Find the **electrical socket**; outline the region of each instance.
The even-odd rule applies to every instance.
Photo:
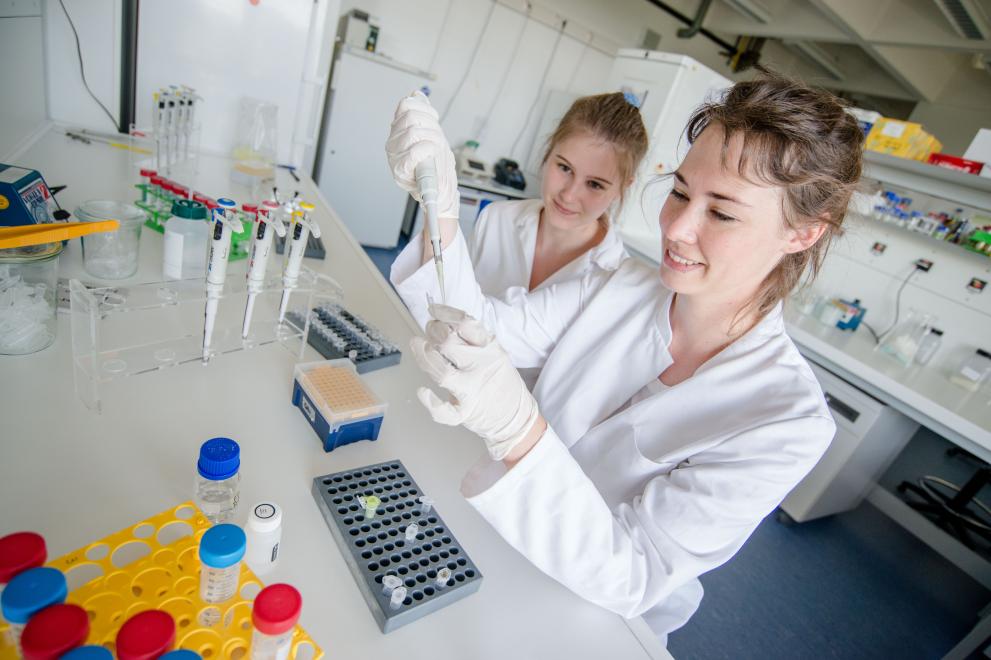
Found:
[[[918,259],[914,262],[915,268],[924,272],[929,272],[929,271],[933,265],[932,261],[925,259]]]

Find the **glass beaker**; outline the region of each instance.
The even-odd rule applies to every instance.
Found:
[[[54,341],[56,333],[56,301],[58,270],[58,257],[62,250],[62,244],[58,242],[0,250],[0,354],[12,355],[27,354],[44,349]]]
[[[103,279],[112,280],[128,278],[135,274],[138,268],[139,246],[141,231],[145,218],[145,213],[137,207],[123,202],[102,200],[92,200],[82,203],[75,211],[75,217],[82,222],[94,222],[112,219],[118,220],[121,226],[115,231],[89,234],[81,238],[84,269],[92,276]]]

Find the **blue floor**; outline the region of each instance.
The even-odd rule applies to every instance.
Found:
[[[679,660],[840,658],[845,659],[938,659],[962,639],[976,622],[976,613],[991,600],[991,594],[867,502],[852,512],[789,527],[769,516],[731,562],[701,577],[706,593],[699,610],[686,626],[669,637],[669,650]],[[391,250],[364,248],[385,277],[401,247]]]

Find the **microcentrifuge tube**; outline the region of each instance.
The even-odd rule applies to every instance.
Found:
[[[352,361],[353,362],[355,362],[357,358],[357,350],[351,349],[348,353],[348,359]]]
[[[382,501],[377,496],[371,495],[364,498],[364,517],[369,520],[375,517],[377,509]]]
[[[421,505],[421,509],[423,514],[429,513],[434,503],[433,498],[424,495],[418,498],[418,501]]]
[[[402,585],[402,581],[397,575],[385,575],[382,580],[383,592],[386,595],[390,595],[394,590]]]
[[[437,572],[437,576],[435,580],[436,587],[441,587],[446,586],[448,582],[451,578],[451,570],[445,567],[441,569]]]
[[[405,541],[410,542],[414,540],[419,532],[419,526],[415,523],[410,523],[405,530]]]
[[[401,585],[392,591],[390,599],[390,607],[394,610],[399,609],[402,605],[407,595],[407,588]]]

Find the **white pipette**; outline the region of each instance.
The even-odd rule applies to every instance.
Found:
[[[286,236],[286,228],[280,217],[280,207],[276,202],[269,200],[264,200],[258,208],[253,231],[254,236],[251,247],[247,277],[247,288],[248,294],[242,330],[242,339],[248,337],[254,302],[257,295],[263,288],[267,264],[271,251],[274,235]]]
[[[414,172],[423,207],[434,257],[434,261],[441,293],[442,301],[446,305],[446,293],[445,289],[439,223],[437,215],[437,203],[438,191],[436,169],[435,163],[431,158],[417,165]]]
[[[309,233],[312,232],[315,237],[320,238],[319,226],[309,218],[309,214],[315,209],[312,204],[305,202],[298,202],[298,208],[292,211],[291,235],[288,239],[287,254],[283,276],[283,282],[284,290],[282,296],[279,313],[279,323],[283,322],[292,290],[296,288]]]
[[[209,362],[209,350],[220,297],[223,291],[230,248],[232,231],[241,232],[244,226],[236,216],[236,203],[229,199],[222,198],[217,200],[218,207],[213,209],[212,229],[206,281],[207,299],[206,304],[203,343],[203,364]]]

